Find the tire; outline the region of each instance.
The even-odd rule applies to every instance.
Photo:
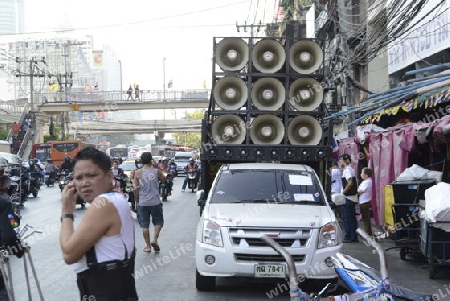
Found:
[[[202,276],[196,269],[196,286],[197,290],[202,291],[214,291],[216,288],[216,277],[212,276]]]
[[[38,193],[38,191],[33,191],[32,193],[33,197],[37,197]]]
[[[436,279],[438,278],[436,274],[437,274],[437,260],[435,259],[430,259],[429,262],[429,279]]]
[[[401,260],[405,260],[406,256],[406,247],[401,247],[400,252],[400,256]]]

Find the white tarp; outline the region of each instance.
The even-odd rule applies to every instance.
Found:
[[[450,199],[450,184],[443,182],[441,182],[425,190],[425,208],[423,212],[423,216],[428,222],[433,223],[433,227],[442,229],[447,232],[450,232],[450,213],[450,208],[448,200]],[[438,223],[440,222],[449,222],[449,223]]]
[[[429,170],[422,167],[416,164],[413,164],[412,166],[406,169],[398,176],[396,180],[399,181],[413,181],[427,179],[436,179],[437,183],[441,182],[442,174],[442,172]]]

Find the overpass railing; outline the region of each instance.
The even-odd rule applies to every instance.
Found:
[[[39,92],[34,94],[34,103],[38,104],[67,102],[74,103],[87,103],[118,102],[122,103],[129,102],[145,102],[196,101],[209,101],[211,90],[201,89],[203,90],[166,90],[165,92],[162,90],[141,90],[136,98],[134,91],[131,97],[124,91],[100,91],[70,92]]]

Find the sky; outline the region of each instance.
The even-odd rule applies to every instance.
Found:
[[[25,27],[27,32],[49,32],[59,29],[61,25],[70,23],[80,33],[92,33],[94,37],[94,47],[100,50],[105,43],[111,44],[122,63],[123,87],[136,82],[142,90],[155,89],[163,90],[163,83],[172,80],[174,89],[203,89],[203,82],[206,81],[207,88],[211,88],[212,73],[213,37],[239,36],[244,37],[250,36],[250,31],[237,33],[236,24],[271,23],[275,14],[275,0],[179,0],[165,1],[131,0],[126,1],[94,0],[63,1],[59,0],[25,0]],[[262,36],[263,29],[260,33],[254,32],[254,36]],[[163,75],[165,70],[165,81]]]

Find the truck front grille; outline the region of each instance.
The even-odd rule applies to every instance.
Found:
[[[283,247],[300,248],[308,246],[311,236],[311,229],[285,229],[257,228],[233,227],[229,229],[229,235],[233,246],[240,247],[269,247],[261,238],[262,235],[266,234],[270,235],[273,239]]]
[[[285,258],[282,256],[277,254],[275,255],[265,255],[249,254],[235,253],[234,256],[236,261],[243,262],[260,262],[258,263],[265,262],[286,262]],[[292,259],[293,258],[295,262],[302,262],[304,261],[306,256],[304,255],[292,255]]]

